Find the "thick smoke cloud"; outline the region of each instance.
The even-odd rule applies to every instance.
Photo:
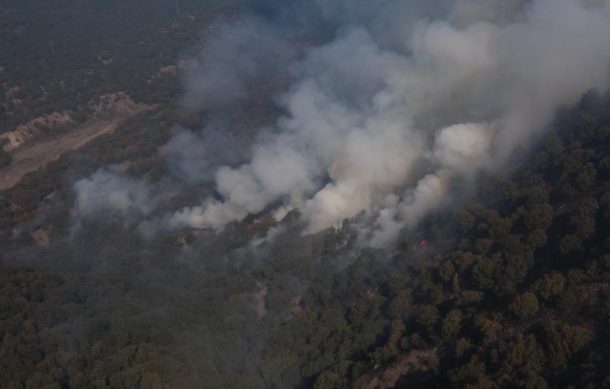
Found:
[[[317,12],[336,25],[334,37],[327,42],[303,48],[302,55],[276,56],[280,65],[290,62],[291,87],[277,99],[286,114],[278,120],[272,134],[252,146],[252,160],[240,166],[223,166],[215,171],[216,188],[222,199],[206,199],[201,206],[183,209],[170,218],[170,227],[218,228],[274,206],[299,209],[311,233],[340,224],[345,219],[364,213],[377,220],[370,239],[378,246],[394,239],[402,226],[415,225],[426,213],[448,202],[449,185],[460,181],[466,186],[477,173],[498,170],[518,150],[526,147],[543,130],[559,106],[575,102],[586,90],[608,88],[610,54],[609,1],[545,0],[523,1],[457,1],[450,6],[445,2],[428,2],[424,5],[386,0],[374,8],[368,1],[320,1]],[[258,65],[242,59],[243,54],[217,56],[229,71],[217,79],[213,69],[211,77],[229,87],[229,98],[248,96],[232,83],[239,82],[260,65],[272,75],[278,68],[268,65],[276,52],[283,53],[287,44],[268,31],[279,31],[272,22],[259,20],[248,33],[249,23],[227,26],[220,35],[257,36],[257,42],[244,53]]]
[[[364,238],[376,247],[392,242],[404,227],[413,227],[430,212],[451,204],[453,189],[471,185],[478,176],[498,171],[517,153],[523,151],[544,132],[558,107],[574,103],[589,89],[607,90],[610,77],[610,0],[446,0],[411,2],[392,0],[369,2],[355,0],[294,1],[286,2],[262,1],[256,11],[215,27],[206,40],[197,69],[187,73],[185,105],[207,115],[202,133],[180,132],[164,149],[171,175],[191,187],[212,182],[217,195],[146,224],[169,229],[188,227],[222,229],[225,225],[265,211],[280,218],[296,208],[310,234],[341,224],[343,220],[358,216]],[[86,214],[103,210],[147,214],[147,187],[102,171],[91,177],[76,184],[79,211]],[[234,118],[268,104],[281,113],[271,126],[248,128]],[[243,140],[252,144],[244,152]],[[233,142],[246,132],[241,143]],[[111,197],[98,194],[109,190]]]

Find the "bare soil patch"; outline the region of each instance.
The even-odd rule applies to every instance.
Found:
[[[12,153],[13,160],[10,166],[0,170],[0,192],[9,189],[18,183],[25,174],[41,169],[61,157],[66,152],[77,149],[81,147],[92,140],[104,135],[113,133],[126,118],[122,117],[109,120],[97,120],[86,123],[82,126],[72,131],[57,136],[53,138],[31,143],[23,146]]]

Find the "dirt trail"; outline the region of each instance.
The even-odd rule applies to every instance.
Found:
[[[13,160],[10,166],[0,170],[0,192],[9,189],[18,183],[22,178],[26,174],[37,170],[60,158],[63,154],[71,150],[77,149],[94,139],[100,136],[113,133],[125,119],[124,117],[108,120],[98,120],[94,122],[85,123],[82,127],[50,139],[43,140],[26,145],[16,150],[12,155]]]

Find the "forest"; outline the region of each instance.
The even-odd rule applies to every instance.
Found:
[[[0,9],[0,134],[37,116],[64,111],[70,111],[76,121],[85,120],[92,113],[89,102],[105,94],[122,91],[141,102],[168,102],[177,96],[178,89],[173,72],[159,72],[162,68],[175,65],[179,60],[189,58],[189,51],[194,49],[201,34],[218,16],[227,15],[240,6],[240,1],[193,0],[117,1],[102,0],[96,1],[64,0],[54,3],[36,0],[17,1],[5,0]]]
[[[482,184],[474,202],[430,218],[414,236],[405,236],[398,251],[370,250],[350,259],[350,227],[303,237],[295,227],[264,247],[264,258],[244,253],[242,247],[260,228],[238,223],[219,235],[178,234],[147,242],[121,220],[105,220],[83,225],[75,237],[66,240],[67,214],[71,194],[33,177],[5,196],[5,204],[27,201],[19,210],[3,217],[5,231],[32,210],[26,207],[54,190],[54,206],[40,202],[36,208],[48,207],[49,217],[38,227],[50,231],[51,243],[47,248],[27,249],[34,242],[31,235],[4,235],[1,291],[2,387],[344,387],[348,386],[497,387],[602,387],[607,384],[610,260],[608,242],[610,223],[610,99],[590,93],[574,108],[563,110],[556,119],[557,130],[549,134],[512,172]],[[31,190],[34,201],[17,192]],[[82,152],[95,159],[95,149]],[[44,176],[51,178],[57,164]]]
[[[118,166],[127,177],[163,186],[169,168],[161,151],[180,128],[195,128],[205,113],[190,111],[180,104],[181,84],[173,75],[161,82],[146,82],[161,67],[171,65],[188,52],[213,17],[230,14],[239,2],[163,1],[63,1],[61,8],[44,1],[26,0],[0,8],[0,85],[19,84],[18,105],[0,99],[0,133],[41,114],[66,109],[89,116],[87,101],[110,92],[125,91],[136,101],[155,104],[154,108],[126,120],[118,130],[70,152],[0,194],[0,388],[380,388],[407,387],[436,388],[610,388],[610,94],[591,90],[574,105],[560,108],[546,132],[498,174],[481,177],[473,190],[450,206],[428,214],[416,228],[401,230],[396,246],[360,249],[356,218],[317,233],[305,234],[298,209],[279,221],[264,212],[227,225],[222,231],[192,228],[164,231],[151,240],[143,236],[136,221],[109,212],[98,218],[77,218],[74,184],[105,166]],[[215,195],[209,183],[189,188],[171,199],[172,207],[195,204],[201,196]],[[10,154],[0,150],[0,167],[10,163]],[[78,24],[62,28],[62,19],[78,18]],[[80,26],[84,34],[74,41],[71,32]],[[53,31],[42,40],[34,28]],[[272,239],[263,239],[270,230],[278,232]],[[149,23],[130,23],[134,16]],[[93,23],[102,23],[99,29],[86,29]],[[31,6],[41,12],[30,18]]]

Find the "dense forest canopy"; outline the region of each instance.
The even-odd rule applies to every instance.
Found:
[[[317,2],[156,0],[36,1],[0,1],[0,134],[54,112],[69,112],[70,125],[48,128],[19,151],[48,140],[59,141],[85,127],[120,119],[114,129],[71,149],[0,193],[0,388],[210,388],[575,387],[610,387],[610,97],[605,82],[609,3],[574,0],[417,2],[384,1],[375,6],[340,0]],[[146,108],[125,112],[99,109],[112,95]],[[0,148],[0,181],[21,154]],[[538,67],[539,56],[560,61]]]

